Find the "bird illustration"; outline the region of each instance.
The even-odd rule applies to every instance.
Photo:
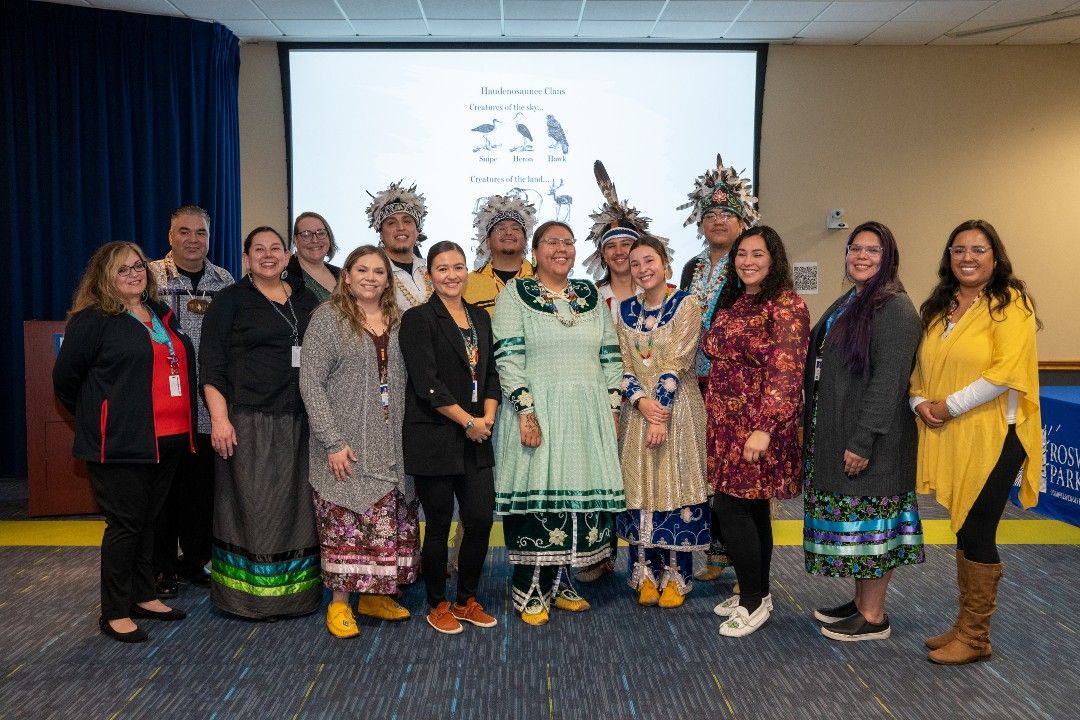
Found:
[[[532,144],[533,137],[528,127],[522,122],[524,118],[523,114],[519,112],[515,115],[516,129],[518,133],[522,136],[522,142],[520,146],[511,148],[511,152],[524,152],[533,150]]]
[[[479,133],[483,136],[484,144],[473,149],[473,153],[482,150],[489,150],[499,147],[499,144],[492,144],[487,135],[495,130],[496,124],[500,122],[498,119],[493,119],[492,123],[486,123],[473,128],[471,131]]]
[[[569,152],[569,146],[564,131],[560,123],[556,120],[554,116],[550,114],[546,116],[547,126],[547,133],[553,142],[549,145],[549,149],[561,149],[564,156]]]

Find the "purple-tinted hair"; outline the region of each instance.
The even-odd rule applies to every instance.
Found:
[[[905,290],[898,277],[899,253],[895,239],[889,227],[875,221],[867,221],[854,228],[847,239],[844,253],[856,236],[863,232],[871,232],[881,241],[882,251],[879,269],[856,296],[849,307],[835,323],[827,339],[839,352],[845,364],[854,375],[862,375],[868,364],[871,324],[874,313],[897,294]]]

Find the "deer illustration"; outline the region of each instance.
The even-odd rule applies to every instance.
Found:
[[[555,219],[561,221],[565,222],[569,221],[570,212],[573,201],[572,195],[560,195],[556,192],[564,185],[564,180],[560,179],[557,186],[554,180],[547,193],[554,199],[556,206]]]

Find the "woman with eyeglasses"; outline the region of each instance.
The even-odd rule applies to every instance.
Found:
[[[814,611],[823,635],[833,640],[858,641],[889,638],[892,629],[885,608],[886,592],[894,568],[924,561],[922,529],[915,490],[916,428],[907,401],[908,380],[922,331],[918,316],[898,277],[899,249],[890,229],[872,220],[856,227],[848,237],[845,254],[845,278],[854,286],[831,305],[812,329],[804,376],[804,550],[806,571],[818,576],[854,578],[854,596],[838,606]]]
[[[809,315],[805,304],[793,289],[793,279],[784,244],[775,229],[762,225],[743,231],[730,250],[724,285],[717,303],[717,318],[700,345],[711,362],[706,396],[708,472],[714,491],[713,505],[741,590],[713,608],[717,615],[727,618],[719,627],[721,636],[741,637],[756,631],[769,619],[773,604],[769,586],[773,543],[769,500],[794,497],[800,492],[802,454],[797,432],[802,406],[802,378],[809,334]]]
[[[572,587],[570,575],[574,568],[593,564],[609,556],[613,514],[625,509],[617,446],[617,427],[621,396],[622,365],[617,336],[607,307],[592,282],[568,279],[576,256],[574,235],[569,225],[551,220],[537,229],[531,242],[537,266],[535,277],[511,279],[496,301],[493,323],[496,363],[505,400],[498,409],[493,441],[495,450],[496,511],[503,515],[506,544],[513,569],[513,601],[524,622],[537,626],[548,622],[551,600],[561,610],[580,613],[590,606]]]
[[[156,598],[153,567],[153,523],[169,491],[173,475],[183,454],[195,450],[193,425],[196,414],[195,350],[171,309],[158,302],[156,282],[147,271],[147,259],[139,247],[129,242],[111,242],[95,251],[75,293],[62,344],[52,373],[56,397],[75,417],[74,456],[86,462],[94,494],[106,522],[101,549],[101,632],[118,641],[132,643],[146,641],[148,634],[134,623],[134,619],[182,620],[185,612],[168,607]]]
[[[931,661],[941,664],[965,664],[991,657],[990,626],[1003,567],[996,545],[996,529],[1016,478],[1020,474],[1019,499],[1025,508],[1037,503],[1042,466],[1042,432],[1035,334],[1042,327],[1024,283],[1013,275],[1011,263],[996,229],[986,220],[968,220],[957,226],[950,234],[938,267],[938,283],[920,309],[924,333],[910,384],[910,406],[918,417],[917,490],[922,493],[936,492],[937,501],[949,510],[952,530],[957,533],[956,560],[960,612],[951,629],[926,641]]]
[[[294,222],[292,237],[292,247],[295,251],[286,267],[286,280],[295,285],[302,283],[315,295],[320,303],[328,300],[341,274],[340,268],[325,261],[337,254],[338,248],[331,227],[320,214],[310,211],[306,211],[297,216]]]
[[[281,277],[289,258],[286,242],[274,229],[264,226],[253,229],[242,243],[249,274],[217,294],[204,319],[200,348],[201,381],[211,421],[211,443],[216,453],[211,599],[220,610],[257,621],[316,612],[322,598],[318,539],[308,479],[308,426],[299,387],[301,343],[318,300],[305,286],[288,284]]]

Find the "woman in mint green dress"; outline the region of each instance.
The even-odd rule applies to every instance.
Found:
[[[569,567],[585,567],[609,556],[614,514],[626,509],[617,448],[617,425],[621,394],[622,362],[610,312],[592,282],[567,278],[575,260],[574,236],[568,225],[549,221],[536,230],[532,244],[537,266],[535,277],[512,279],[497,298],[493,319],[496,361],[506,402],[500,404],[493,438],[495,450],[496,511],[503,515],[504,533],[513,572],[513,603],[526,623],[537,625],[547,622],[550,604],[567,611],[584,611],[590,606],[570,585]]]

